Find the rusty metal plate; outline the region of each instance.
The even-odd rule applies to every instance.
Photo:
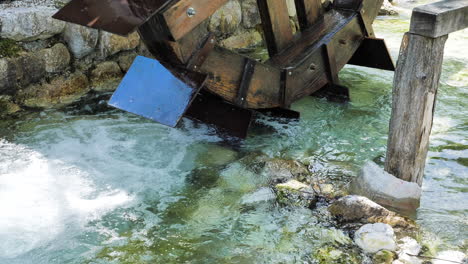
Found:
[[[109,105],[144,117],[168,126],[175,127],[178,123],[200,90],[201,86],[193,87],[189,86],[183,81],[176,77],[156,60],[138,56],[135,60],[116,91],[109,102]]]
[[[135,30],[149,18],[172,0],[73,0],[56,13],[53,18],[85,26],[104,30],[113,33],[121,35],[127,35]]]

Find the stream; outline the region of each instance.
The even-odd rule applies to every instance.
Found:
[[[342,245],[345,252],[349,237],[326,217],[324,204],[315,210],[281,207],[275,201],[273,193],[268,187],[271,179],[260,167],[259,157],[299,160],[337,188],[342,188],[357,175],[363,164],[370,159],[382,164],[385,153],[391,107],[393,73],[347,65],[340,75],[343,84],[350,88],[351,103],[339,104],[313,97],[305,98],[293,105],[293,109],[302,113],[301,121],[287,122],[262,116],[252,127],[248,138],[241,142],[229,142],[217,134],[213,127],[184,119],[180,128],[169,128],[130,114],[111,109],[90,114],[86,105],[82,109],[54,110],[26,114],[15,120],[0,120],[0,264],[97,263],[317,263],[317,250],[328,245]],[[418,240],[437,251],[452,249],[464,252],[468,250],[468,99],[468,29],[450,35],[447,45],[423,187],[423,198],[415,219],[421,228]],[[394,17],[379,17],[374,25],[377,36],[385,39],[396,62],[402,35],[409,29],[410,8],[430,1],[418,1],[399,4],[401,15]]]

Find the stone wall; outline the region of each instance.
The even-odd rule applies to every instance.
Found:
[[[137,33],[133,33],[126,37],[122,37],[105,32],[55,20],[51,16],[69,0],[20,0],[10,1],[0,0],[0,117],[24,110],[34,110],[52,108],[60,108],[78,101],[87,94],[111,92],[115,90],[121,78],[129,68],[133,60],[138,55],[151,56],[142,43]],[[221,46],[234,50],[243,50],[262,46],[263,42],[256,0],[231,0],[219,10],[205,24],[217,37]],[[291,18],[291,26],[297,30],[297,21],[294,7],[294,0],[288,0],[288,11]]]

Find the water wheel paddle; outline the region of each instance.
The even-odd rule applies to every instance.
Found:
[[[338,73],[346,63],[394,71],[394,65],[383,40],[375,38],[372,25],[384,0],[336,0],[332,3],[323,4],[321,0],[294,0],[301,31],[293,35],[285,0],[257,0],[264,34],[270,58],[265,62],[260,62],[217,45],[216,39],[202,23],[227,2],[227,0],[105,0],[73,0],[53,16],[55,18],[121,35],[126,35],[137,30],[149,50],[157,60],[137,58],[112,98],[109,104],[170,126],[176,126],[182,116],[188,116],[217,126],[239,137],[245,137],[255,111],[266,111],[283,116],[297,118],[300,114],[288,109],[292,103],[323,88],[331,92],[344,95],[348,94],[347,88],[339,85]]]

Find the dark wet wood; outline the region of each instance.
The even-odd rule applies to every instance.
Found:
[[[297,14],[301,29],[303,31],[310,27],[314,24],[318,22],[323,16],[324,10],[322,6],[321,0],[295,0]]]
[[[293,38],[292,29],[289,18],[288,10],[286,0],[257,0],[259,10],[261,15],[262,25],[270,57],[278,53],[291,44]]]

